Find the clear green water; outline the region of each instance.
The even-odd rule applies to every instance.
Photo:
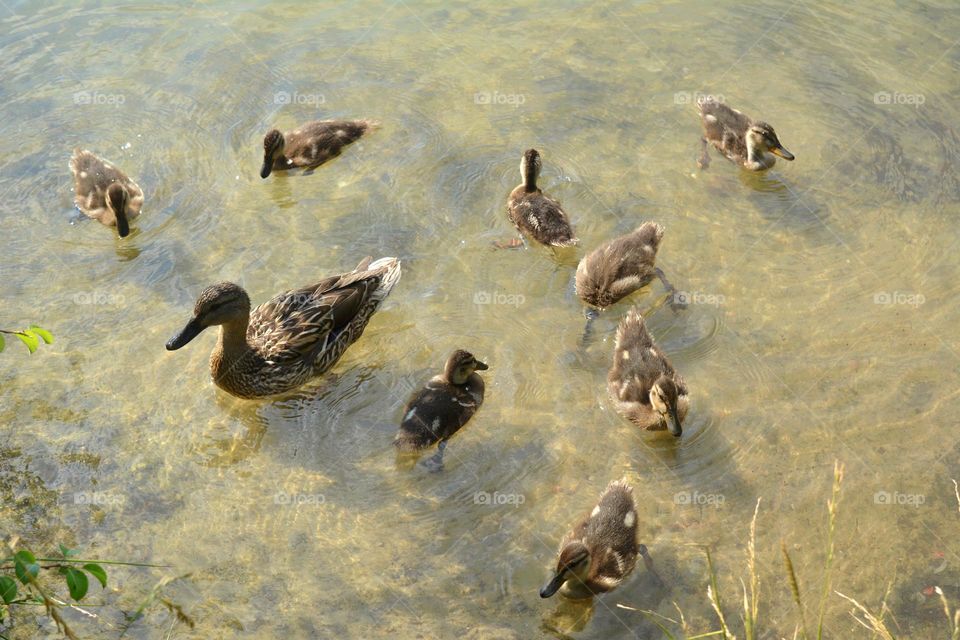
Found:
[[[409,638],[660,637],[654,626],[619,603],[675,617],[679,605],[694,633],[714,629],[700,544],[713,546],[727,616],[736,629],[749,521],[757,498],[763,637],[792,637],[796,618],[778,549],[782,539],[791,551],[812,628],[821,584],[827,501],[835,458],[846,464],[832,587],[877,609],[888,582],[900,638],[947,637],[944,613],[922,589],[937,584],[960,603],[959,513],[950,478],[960,478],[957,425],[960,366],[957,254],[960,28],[955,3],[698,3],[685,1],[651,4],[421,3],[132,5],[4,3],[0,32],[0,210],[3,244],[0,278],[3,329],[39,322],[56,333],[57,343],[32,356],[13,343],[0,358],[0,528],[39,549],[81,544],[88,556],[170,564],[171,570],[114,569],[109,592],[90,596],[100,621],[67,614],[84,637],[109,637],[161,575],[193,573],[166,591],[198,621],[192,632],[156,608],[127,634],[132,638]],[[352,266],[366,255],[400,255],[405,274],[383,309],[327,379],[273,403],[236,401],[214,388],[206,371],[212,331],[175,354],[162,349],[205,285],[225,278],[241,282],[255,301]],[[610,480],[625,475],[634,483],[643,535],[670,590],[658,589],[641,568],[629,584],[586,608],[537,597],[561,536]],[[637,432],[613,414],[604,389],[616,321],[634,302],[651,311],[649,326],[691,386],[693,403],[682,440]],[[450,446],[444,474],[398,468],[391,441],[409,390],[435,372],[454,347],[466,347],[489,363],[487,403]],[[613,308],[596,323],[595,340],[581,350],[582,310],[572,291],[573,268],[582,252],[648,218],[667,227],[658,262],[680,289],[701,295],[680,315],[657,303],[657,284]],[[707,173],[695,169],[699,125],[685,94],[712,93],[773,125],[797,159],[762,177],[743,175],[717,156]],[[544,155],[543,187],[564,203],[585,246],[561,260],[544,250],[493,251],[490,244],[513,234],[503,208],[523,150],[531,145]],[[311,176],[258,178],[261,137],[269,127],[334,116],[378,118],[384,127]],[[95,223],[75,220],[67,161],[73,146],[90,147],[125,168],[148,194],[144,214],[123,242]],[[842,598],[828,598],[826,638],[864,637]],[[46,638],[51,627],[20,613],[11,638]],[[522,496],[522,504],[481,505],[480,492]],[[513,297],[517,304],[474,304],[481,292]],[[878,491],[899,500],[923,504],[877,504]],[[300,505],[282,504],[277,494],[299,495]],[[878,105],[876,93],[905,94]]]

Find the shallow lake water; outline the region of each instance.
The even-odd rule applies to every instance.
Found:
[[[110,589],[87,597],[98,619],[65,612],[83,637],[112,637],[158,579],[190,573],[164,591],[197,621],[191,630],[158,606],[126,633],[128,638],[659,638],[660,630],[632,607],[687,621],[689,636],[719,628],[706,594],[708,571],[701,544],[712,549],[725,614],[738,638],[750,521],[758,498],[757,545],[763,638],[792,637],[798,617],[783,567],[781,541],[792,557],[811,631],[821,592],[834,462],[845,465],[824,637],[867,637],[834,589],[878,611],[884,595],[902,638],[948,637],[948,624],[932,585],[960,606],[960,515],[951,477],[959,480],[960,268],[956,222],[960,213],[960,20],[955,3],[716,2],[498,3],[366,2],[132,4],[7,2],[0,9],[0,105],[1,326],[9,330],[37,322],[57,337],[32,356],[10,340],[0,359],[0,529],[40,551],[62,542],[92,557],[171,565],[169,569],[110,569]],[[214,388],[207,371],[213,330],[173,354],[163,344],[189,317],[198,291],[221,279],[241,283],[255,302],[351,267],[368,255],[401,257],[404,275],[365,333],[327,377],[279,399],[241,402]],[[538,597],[562,536],[611,480],[624,476],[634,485],[641,530],[664,586],[640,566],[626,585],[588,606]],[[617,321],[634,303],[691,388],[692,408],[681,438],[637,431],[615,414],[604,387]],[[399,466],[391,442],[407,397],[460,346],[488,363],[486,404],[450,444],[443,473]],[[656,282],[601,314],[588,345],[579,344],[585,320],[571,280],[583,251],[652,219],[667,228],[657,262],[691,304],[674,313]],[[795,159],[763,175],[745,174],[715,154],[709,170],[696,169],[700,131],[694,101],[708,93],[772,124]],[[542,151],[542,188],[562,201],[583,243],[576,251],[494,250],[492,243],[515,236],[504,210],[524,148]],[[383,126],[310,175],[258,177],[263,133],[320,117],[367,117]],[[102,154],[130,173],[146,192],[145,210],[127,239],[77,215],[67,161],[77,145]],[[52,624],[19,611],[10,638],[52,638]]]

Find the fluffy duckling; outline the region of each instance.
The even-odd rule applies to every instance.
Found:
[[[675,437],[682,436],[682,423],[689,409],[689,398],[687,386],[681,377],[674,369],[664,353],[655,343],[645,325],[643,317],[637,309],[633,307],[620,322],[617,332],[612,366],[608,375],[608,390],[615,403],[618,412],[642,429],[651,430],[662,430],[668,428]]]
[[[521,240],[524,233],[541,244],[562,247],[571,246],[578,243],[568,218],[558,201],[546,195],[536,185],[543,164],[539,154],[535,149],[529,149],[523,154],[520,167],[522,182],[510,194],[507,207],[509,217],[521,234]]]
[[[220,326],[219,338],[210,358],[211,375],[216,385],[232,395],[243,398],[259,398],[287,392],[326,372],[336,363],[348,347],[360,337],[370,318],[401,276],[400,261],[389,256],[373,262],[368,256],[352,271],[332,276],[305,287],[281,293],[252,311],[249,297],[243,288],[233,283],[223,282],[207,287],[198,297],[191,320],[166,345],[167,350],[178,350],[210,326]]]
[[[394,441],[395,446],[401,451],[412,452],[421,450],[439,441],[438,452],[427,464],[434,471],[442,470],[442,460],[447,440],[470,420],[483,402],[485,387],[483,380],[475,371],[488,369],[488,365],[478,360],[470,353],[464,350],[456,350],[447,360],[442,374],[435,376],[421,389],[412,395],[405,408],[403,421]]]
[[[123,172],[108,161],[87,150],[75,149],[69,163],[74,180],[76,206],[82,213],[108,226],[116,226],[119,237],[126,237],[129,233],[129,220],[139,216],[144,200],[143,190]]]
[[[619,586],[634,569],[638,554],[643,555],[647,566],[653,568],[645,546],[637,543],[637,513],[631,487],[624,478],[610,483],[602,494],[598,503],[591,512],[577,523],[560,544],[556,568],[550,581],[540,589],[540,596],[547,599],[560,590],[562,595],[574,599],[588,598],[601,593],[609,592]]]
[[[755,171],[768,169],[775,165],[776,155],[791,162],[796,157],[782,146],[773,128],[765,122],[753,120],[745,114],[722,103],[712,100],[699,102],[698,107],[704,129],[704,135],[701,139],[702,153],[698,163],[701,169],[706,169],[709,164],[708,143],[712,144],[717,150],[730,160],[749,170]]]
[[[663,226],[649,220],[632,232],[609,241],[592,251],[581,260],[576,271],[575,286],[577,294],[586,304],[598,309],[604,309],[646,285],[656,276],[672,295],[676,290],[667,280],[662,270],[655,266],[656,255],[664,232]]]
[[[377,128],[378,124],[369,120],[329,120],[308,122],[294,131],[283,133],[276,129],[271,130],[264,136],[264,159],[260,175],[266,179],[273,170],[285,170],[296,168],[314,169],[331,159],[339,155],[344,147],[354,142],[367,132]]]

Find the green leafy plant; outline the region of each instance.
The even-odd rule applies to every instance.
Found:
[[[41,571],[56,571],[62,578],[70,599],[78,603],[88,594],[91,576],[103,588],[107,587],[108,576],[104,565],[120,565],[142,567],[162,567],[162,565],[76,558],[78,551],[59,544],[60,557],[37,557],[28,549],[22,548],[17,550],[17,538],[7,543],[10,555],[0,558],[0,622],[8,618],[11,606],[43,606],[60,631],[70,640],[80,640],[61,615],[59,608],[70,605],[57,594],[41,576]],[[8,640],[1,632],[0,640]]]
[[[8,330],[0,329],[0,352],[4,351],[6,341],[3,335],[12,335],[18,338],[28,349],[31,354],[35,352],[41,342],[48,344],[52,344],[54,340],[53,335],[51,332],[36,325],[31,325],[29,328],[21,330]]]

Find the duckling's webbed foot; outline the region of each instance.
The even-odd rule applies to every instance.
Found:
[[[659,584],[666,585],[654,567],[652,558],[649,553],[647,547],[642,543],[638,545],[638,552],[642,557],[647,571],[652,574]]]
[[[709,151],[709,143],[705,137],[701,137],[701,156],[698,158],[697,163],[698,167],[702,170],[706,170],[709,166],[710,162]]]
[[[438,445],[437,453],[425,460],[422,463],[426,469],[432,473],[437,473],[443,470],[443,457],[446,446],[446,441],[441,441]]]
[[[599,312],[595,309],[590,307],[586,307],[584,313],[586,320],[583,334],[581,340],[581,346],[586,347],[592,335],[593,327],[593,323],[599,316]]]
[[[671,309],[675,312],[686,309],[689,303],[686,295],[677,292],[675,288],[666,278],[664,273],[659,267],[655,267],[654,271],[662,283],[669,295],[669,302]]]
[[[513,239],[502,241],[497,241],[493,242],[494,247],[498,249],[506,249],[527,248],[522,238],[511,238]]]

